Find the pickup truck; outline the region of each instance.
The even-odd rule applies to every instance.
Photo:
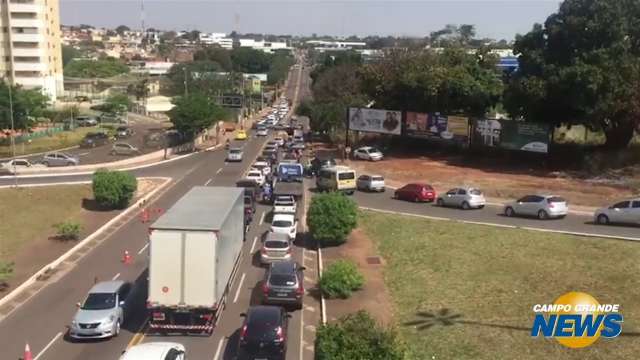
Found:
[[[273,212],[276,214],[281,213],[285,213],[296,214],[296,203],[294,197],[291,195],[284,195],[282,196],[276,196],[274,203],[274,208]]]

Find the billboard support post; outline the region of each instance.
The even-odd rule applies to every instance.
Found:
[[[345,148],[349,146],[349,110],[348,106],[346,110],[345,123]]]

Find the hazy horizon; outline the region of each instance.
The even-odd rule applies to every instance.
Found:
[[[449,24],[474,24],[479,37],[512,40],[517,33],[527,33],[536,22],[542,22],[557,9],[559,1],[475,1],[471,0],[463,1],[309,1],[305,0],[291,1],[226,1],[212,0],[208,1],[144,0],[144,15],[145,27],[167,30],[194,30],[229,33],[234,30],[243,33],[263,33],[283,35],[329,35],[336,36],[365,35],[424,36]],[[135,29],[141,28],[142,16],[142,0],[83,1],[79,0],[61,0],[61,20],[64,25],[88,24],[93,26],[114,28],[119,25],[126,25]]]

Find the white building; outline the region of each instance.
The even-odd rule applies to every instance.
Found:
[[[358,49],[362,49],[366,47],[366,42],[351,42],[335,41],[313,40],[309,40],[305,43],[317,49],[326,50],[343,50]]]
[[[260,40],[262,41],[257,41],[253,39],[239,39],[240,47],[246,47],[270,53],[274,52],[278,50],[291,50],[291,47],[288,46],[286,42],[272,42],[266,41]]]
[[[226,34],[222,33],[199,33],[199,39],[202,44],[211,45],[218,45],[223,48],[228,49],[232,49],[233,45],[233,39],[226,37]]]
[[[166,75],[174,64],[173,62],[145,62],[142,67],[132,69],[132,72],[135,73],[147,74],[153,76]]]
[[[19,84],[26,88],[39,88],[54,101],[63,93],[63,81],[60,19],[59,14],[59,0],[3,0],[0,4],[0,28],[4,30],[0,32],[0,73],[7,77],[13,84]]]

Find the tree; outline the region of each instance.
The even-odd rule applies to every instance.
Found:
[[[246,73],[265,73],[269,71],[271,62],[272,55],[266,53],[262,51],[249,48],[236,48],[231,51],[231,61],[233,65],[233,70],[237,72]]]
[[[113,58],[105,58],[107,59],[93,60],[74,60],[67,64],[64,69],[64,75],[69,77],[90,78],[107,78],[127,73],[129,72],[129,68],[123,63]]]
[[[232,63],[231,58],[230,51],[217,46],[209,46],[194,53],[194,61],[208,61],[216,63],[220,66],[221,70],[227,72],[232,71]]]
[[[401,360],[405,358],[405,347],[395,331],[380,327],[368,313],[362,310],[356,313],[348,315],[335,323],[329,323],[318,328],[315,344],[315,360],[352,360],[356,359],[379,360]]]
[[[92,181],[92,187],[95,200],[102,207],[108,209],[123,209],[127,207],[134,196],[137,186],[137,179],[133,174],[126,172],[101,169],[94,173]]]
[[[188,96],[181,96],[176,98],[173,102],[175,106],[169,113],[169,117],[177,130],[185,134],[192,136],[205,129],[210,127],[214,123],[224,119],[226,115],[224,109],[217,105],[205,95],[201,93],[195,93]]]
[[[121,36],[125,34],[123,33],[130,31],[130,28],[128,26],[124,25],[119,25],[115,30],[115,32]]]
[[[122,93],[116,93],[109,96],[105,101],[102,107],[102,111],[110,113],[116,113],[126,111],[131,104],[131,101],[127,95]]]
[[[309,207],[307,221],[311,235],[318,241],[324,245],[339,245],[345,242],[347,237],[357,225],[357,207],[354,201],[340,193],[336,192],[314,196]]]
[[[267,74],[267,84],[272,85],[278,83],[282,83],[286,78],[290,68],[296,62],[291,56],[283,54],[276,54],[272,59],[269,70]]]
[[[14,129],[28,130],[33,126],[37,117],[42,116],[49,102],[49,98],[38,89],[25,89],[19,86],[11,86],[11,92],[13,113]],[[2,82],[0,85],[0,129],[7,129],[11,127],[9,87],[6,83]]]
[[[232,76],[229,74],[221,74],[222,69],[219,64],[209,61],[196,61],[188,63],[178,64],[171,67],[167,75],[169,82],[168,91],[173,95],[177,95],[184,94],[185,84],[185,74],[186,76],[188,92],[193,93],[197,92],[211,96],[218,95],[218,93],[229,91],[233,86]]]
[[[64,45],[62,45],[62,57],[63,67],[65,66],[74,59],[78,58],[82,55],[81,51],[72,46]]]
[[[556,126],[563,125],[582,124],[593,130],[603,130],[606,136],[605,146],[611,148],[622,148],[628,145],[634,134],[634,128],[640,128],[640,31],[636,20],[640,18],[640,3],[633,0],[566,0],[561,5],[558,12],[548,17],[544,25],[536,24],[529,33],[517,37],[513,50],[519,57],[519,70],[513,76],[505,93],[505,107],[512,116],[528,121],[547,122]]]
[[[149,88],[148,86],[149,82],[148,78],[145,78],[133,84],[130,84],[127,89],[127,93],[136,97],[136,100],[146,99],[149,95]]]
[[[361,72],[363,91],[375,102],[375,106],[380,108],[426,112],[459,113],[477,116],[482,116],[499,101],[503,91],[503,85],[495,66],[497,58],[488,54],[488,50],[484,49],[475,54],[470,54],[461,48],[446,48],[442,53],[418,51],[390,51],[381,62],[364,66]]]

